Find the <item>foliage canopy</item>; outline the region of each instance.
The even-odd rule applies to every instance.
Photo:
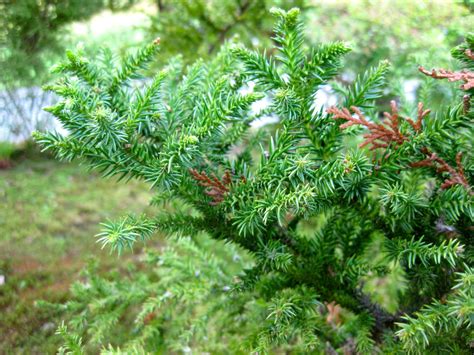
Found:
[[[36,133],[36,140],[63,160],[82,158],[105,175],[147,180],[153,189],[153,203],[163,206],[158,216],[126,216],[123,220],[105,223],[98,241],[119,253],[159,233],[170,236],[162,250],[150,250],[146,258],[151,272],[132,272],[130,279],[104,280],[88,270],[87,282],[74,285],[74,299],[62,307],[75,315],[58,331],[65,339],[64,351],[78,352],[102,344],[104,353],[155,351],[159,349],[209,351],[271,351],[278,348],[296,351],[370,353],[375,351],[424,353],[433,349],[467,354],[472,340],[473,291],[472,202],[472,87],[465,90],[463,101],[434,114],[421,105],[399,108],[395,101],[381,120],[373,106],[381,95],[389,63],[382,62],[362,75],[349,87],[337,86],[341,106],[327,109],[314,105],[317,91],[336,77],[350,48],[339,42],[307,47],[298,9],[271,11],[276,18],[271,55],[228,44],[211,60],[186,67],[174,60],[149,82],[137,81],[140,71],[159,51],[159,39],[120,61],[107,50],[93,63],[79,53],[67,52],[68,59],[54,68],[64,76],[48,88],[64,98],[50,109],[70,134]],[[452,52],[470,71],[473,67],[474,37],[470,34],[464,44]],[[139,308],[121,343],[114,341],[122,317],[129,317]],[[267,115],[279,118],[273,129],[254,129],[251,124]],[[263,99],[271,103],[261,111],[254,108]],[[362,141],[360,148],[349,148],[348,141]],[[392,302],[379,301],[389,293]],[[247,85],[255,83],[253,92]]]

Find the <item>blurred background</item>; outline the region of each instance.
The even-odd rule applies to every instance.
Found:
[[[130,265],[139,266],[140,260],[131,252],[120,259],[97,247],[94,236],[100,228],[99,223],[132,212],[154,212],[148,204],[150,196],[147,186],[138,182],[124,183],[102,179],[97,173],[88,171],[78,163],[60,163],[40,151],[30,138],[33,130],[62,130],[42,108],[56,102],[53,95],[42,90],[41,86],[52,80],[49,68],[63,58],[66,49],[82,46],[90,58],[104,45],[120,55],[160,36],[162,51],[149,70],[150,75],[176,55],[186,63],[213,55],[225,41],[242,41],[249,47],[264,48],[269,47],[272,22],[269,9],[274,6],[289,9],[296,6],[302,10],[307,27],[308,40],[313,43],[341,40],[351,43],[353,50],[346,58],[345,69],[338,79],[341,84],[350,83],[360,72],[386,58],[392,64],[385,96],[380,102],[381,107],[391,98],[413,102],[424,96],[419,88],[425,79],[418,73],[417,67],[452,67],[450,49],[463,41],[464,35],[474,27],[474,0],[286,0],[8,0],[0,5],[0,353],[54,353],[59,343],[53,333],[61,318],[55,311],[35,306],[35,302],[40,299],[55,302],[67,302],[70,284],[80,277],[80,270],[95,259],[100,273],[118,275],[128,272]],[[432,109],[451,100],[454,86],[432,80],[422,88],[430,87]]]

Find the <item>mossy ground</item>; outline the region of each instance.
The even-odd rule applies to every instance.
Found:
[[[150,212],[148,205],[150,193],[147,185],[133,181],[126,184],[112,179],[103,179],[98,173],[89,171],[81,165],[60,163],[43,157],[21,159],[9,170],[0,170],[0,273],[6,280],[0,287],[0,353],[55,353],[60,340],[53,334],[61,319],[61,315],[35,305],[36,300],[59,302],[67,300],[70,285],[80,277],[80,272],[90,259],[98,259],[103,274],[118,268],[123,264],[124,255],[120,259],[115,255],[111,255],[107,249],[101,250],[94,237],[100,228],[100,222],[130,213]],[[134,257],[130,253],[126,258]]]

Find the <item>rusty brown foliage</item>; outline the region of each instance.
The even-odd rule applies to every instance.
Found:
[[[391,101],[391,113],[384,112],[385,122],[381,123],[375,123],[368,121],[362,112],[356,107],[351,107],[351,111],[356,115],[354,117],[347,108],[339,109],[333,106],[326,111],[333,115],[333,119],[343,119],[348,121],[340,125],[341,130],[354,125],[360,125],[367,128],[370,132],[363,135],[364,141],[359,147],[370,145],[370,150],[374,150],[378,148],[386,148],[390,146],[397,148],[412,136],[408,133],[402,134],[399,127],[400,119],[395,101]],[[411,164],[412,167],[435,167],[438,173],[448,172],[449,176],[440,187],[445,189],[458,184],[463,186],[472,194],[470,186],[465,175],[461,160],[463,153],[458,153],[456,157],[456,168],[451,167],[447,162],[431,151],[428,148],[424,147],[420,150],[426,155],[426,159]],[[430,110],[424,110],[423,104],[419,102],[416,122],[408,117],[404,119],[411,125],[414,134],[421,132],[423,120],[430,112]]]
[[[433,69],[430,71],[421,66],[419,68],[420,72],[435,79],[446,79],[451,82],[460,81],[465,82],[459,87],[464,90],[468,90],[474,88],[474,72],[468,71],[469,70],[464,70],[457,72],[447,70],[443,69]],[[471,52],[468,53],[472,54]]]
[[[204,171],[200,173],[194,169],[189,170],[194,180],[196,180],[199,184],[199,185],[205,188],[205,194],[209,196],[212,200],[210,204],[213,205],[217,205],[224,200],[224,195],[229,192],[229,187],[232,182],[231,173],[228,171],[225,172],[221,180],[214,174],[209,175]]]
[[[469,49],[466,49],[465,54],[469,59],[474,60],[474,52]]]
[[[342,307],[334,301],[333,301],[327,304],[326,304],[326,305],[328,313],[327,312],[326,321],[327,323],[335,327],[341,324],[342,323],[341,316]]]
[[[423,148],[422,151],[427,156],[424,160],[412,163],[411,166],[414,167],[432,167],[436,169],[438,173],[442,173],[446,172],[449,174],[449,178],[446,179],[441,186],[442,189],[446,189],[454,185],[458,184],[463,186],[472,193],[471,189],[464,172],[464,168],[461,161],[462,157],[462,153],[460,151],[456,156],[456,168],[451,167],[445,160],[439,157],[436,153],[432,152],[426,148]]]
[[[333,119],[345,119],[347,122],[340,125],[341,130],[354,125],[360,125],[367,128],[370,132],[363,135],[364,141],[359,147],[370,145],[370,150],[374,150],[378,148],[386,148],[390,145],[397,147],[409,139],[409,135],[400,132],[400,117],[398,113],[398,109],[395,101],[391,101],[391,113],[384,112],[385,122],[381,123],[369,122],[359,108],[353,106],[349,109],[357,116],[355,118],[347,108],[339,109],[333,106],[326,111],[333,115]],[[421,131],[423,119],[429,114],[430,110],[423,110],[423,103],[418,103],[418,116],[416,122],[410,118],[404,118],[411,126],[416,133]]]

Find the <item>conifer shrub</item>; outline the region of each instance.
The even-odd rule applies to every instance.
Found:
[[[334,80],[342,68],[342,58],[351,50],[342,42],[307,47],[298,10],[273,10],[276,20],[273,39],[275,46],[268,53],[251,51],[242,46],[226,46],[211,60],[184,67],[174,60],[148,82],[136,81],[142,68],[154,58],[160,47],[159,40],[119,61],[108,51],[91,63],[79,53],[68,52],[68,60],[55,68],[63,77],[49,88],[64,99],[49,109],[70,133],[65,136],[53,132],[35,134],[36,140],[62,160],[82,159],[105,175],[150,182],[153,203],[162,207],[157,216],[126,216],[122,220],[105,222],[97,241],[119,254],[144,241],[150,248],[141,254],[145,267],[130,266],[128,273],[108,279],[99,277],[91,267],[73,288],[71,301],[59,307],[70,319],[57,330],[64,338],[63,352],[81,353],[101,348],[104,353],[184,352],[237,353],[286,351],[296,353],[468,353],[472,352],[474,293],[472,225],[473,218],[472,105],[473,35],[452,53],[466,67],[461,72],[419,69],[431,77],[462,81],[463,98],[437,113],[421,104],[414,108],[391,103],[391,111],[379,116],[374,104],[383,92],[387,61],[362,73],[350,87],[338,88],[339,104],[328,109],[314,105],[318,89]],[[272,127],[252,128],[252,124],[265,115],[279,119]],[[265,109],[255,110],[255,103],[265,99],[271,102]],[[155,247],[154,239],[167,235],[165,246]],[[247,85],[256,83],[252,92]]]

